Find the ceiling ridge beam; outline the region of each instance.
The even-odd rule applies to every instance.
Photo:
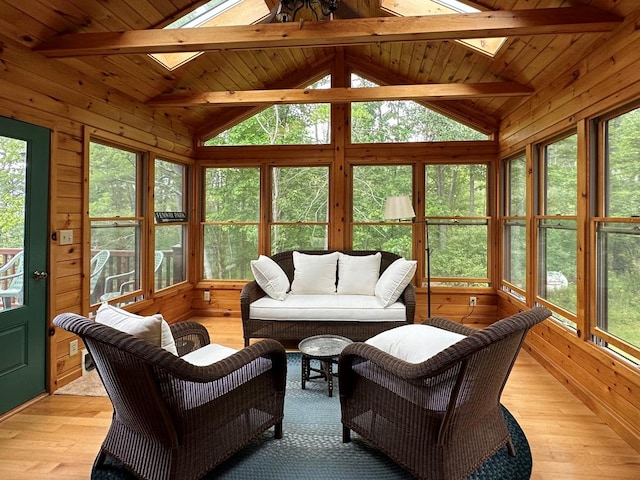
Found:
[[[136,30],[120,32],[99,32],[68,34],[45,41],[32,49],[49,57],[72,57],[79,56],[232,50],[353,45],[386,42],[428,41],[552,34],[568,34],[612,31],[624,20],[608,12],[588,6],[575,7],[551,8],[506,11],[490,11],[460,14],[450,14],[416,17],[383,17],[329,21],[209,27],[205,28]]]
[[[406,100],[457,100],[465,98],[527,96],[535,92],[529,87],[513,82],[461,83],[394,85],[355,88],[349,87],[322,89],[280,89],[237,91],[216,91],[188,94],[164,94],[147,101],[146,105],[153,107],[182,107],[210,105],[215,106],[246,106],[282,104],[337,103]]]

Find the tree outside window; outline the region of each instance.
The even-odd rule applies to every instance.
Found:
[[[385,221],[383,215],[386,199],[391,196],[405,195],[411,197],[411,192],[413,169],[411,165],[386,165],[382,166],[354,166],[352,171],[353,183],[353,210],[352,243],[353,248],[357,250],[383,250],[392,252],[407,258],[412,258],[412,226],[410,222],[397,223]]]
[[[485,286],[489,285],[488,263],[489,228],[488,203],[488,167],[484,164],[463,165],[453,164],[426,165],[425,184],[425,219],[427,219],[432,281],[441,285],[458,286]]]
[[[271,253],[297,249],[323,250],[328,248],[328,217],[329,167],[273,167],[271,178],[271,220],[270,235]]]
[[[258,238],[260,214],[260,169],[256,167],[223,167],[219,168],[204,168],[204,208],[202,226],[203,279],[239,279],[243,280],[251,278],[250,261],[258,257]]]

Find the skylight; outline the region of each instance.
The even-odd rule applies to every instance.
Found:
[[[464,2],[456,0],[381,0],[381,8],[390,13],[397,16],[420,16],[450,14],[474,13],[483,11],[471,5],[470,2]],[[498,38],[464,39],[455,41],[468,47],[492,57],[496,54],[505,41],[505,37]]]
[[[220,26],[247,25],[256,23],[269,15],[270,11],[264,0],[211,0],[162,28],[165,29],[198,28]],[[181,52],[175,53],[149,54],[153,58],[169,70],[173,70],[193,59],[204,52]]]

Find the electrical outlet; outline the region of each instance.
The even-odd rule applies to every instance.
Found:
[[[78,340],[76,339],[69,342],[69,355],[72,356],[77,355],[78,353]]]
[[[203,295],[203,300],[206,301],[210,301],[210,290],[204,290]]]
[[[59,233],[59,245],[69,245],[73,243],[73,230],[60,230]]]
[[[469,300],[469,305],[473,307],[475,307],[477,303],[477,297],[473,296],[471,296]]]

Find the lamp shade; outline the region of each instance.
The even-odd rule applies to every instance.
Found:
[[[392,220],[409,219],[415,217],[415,213],[410,200],[409,196],[392,196],[387,198],[384,213],[384,218],[387,220]]]

